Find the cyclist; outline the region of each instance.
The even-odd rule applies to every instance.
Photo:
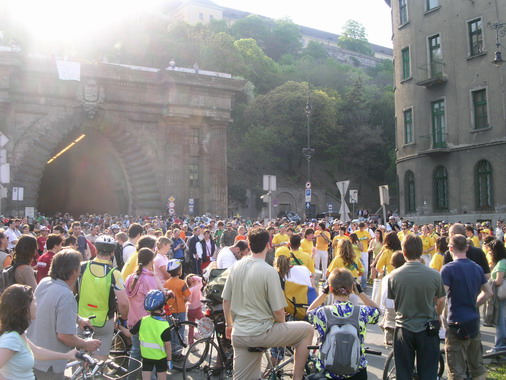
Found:
[[[148,292],[144,301],[144,309],[151,314],[143,317],[130,329],[130,334],[138,334],[140,342],[140,350],[142,358],[142,376],[143,380],[150,380],[153,369],[156,369],[157,379],[161,380],[166,378],[165,372],[172,369],[170,326],[164,315],[164,307],[167,299],[165,293],[159,290],[152,290]]]
[[[352,316],[355,307],[360,307],[359,322],[359,336],[361,348],[361,354],[359,368],[358,372],[342,376],[331,373],[325,370],[320,356],[317,362],[317,368],[325,377],[333,379],[341,379],[343,378],[357,380],[367,379],[367,363],[364,344],[366,333],[366,324],[377,324],[380,313],[378,305],[367,296],[359,285],[355,283],[355,279],[350,271],[344,268],[336,268],[330,274],[328,280],[329,285],[324,289],[322,293],[309,307],[307,311],[308,320],[313,324],[318,332],[322,342],[324,342],[328,332],[326,308],[330,308],[330,312],[337,317],[344,318]],[[348,297],[354,292],[358,293],[358,296],[365,306],[354,306]],[[329,306],[323,306],[330,291],[334,295],[335,301],[333,305]]]
[[[78,283],[79,300],[78,305],[78,315],[85,317],[92,315],[96,316],[91,322],[95,330],[94,337],[102,341],[101,347],[96,351],[94,356],[98,359],[102,360],[106,360],[110,350],[114,332],[114,314],[117,307],[121,317],[126,319],[128,312],[128,300],[125,289],[124,282],[121,276],[121,272],[115,268],[112,263],[114,252],[117,244],[112,236],[102,235],[97,238],[95,242],[95,246],[97,250],[97,255],[95,259],[85,262],[81,264],[80,275]]]

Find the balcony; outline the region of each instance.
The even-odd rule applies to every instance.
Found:
[[[417,85],[422,86],[428,88],[444,84],[447,82],[448,78],[445,72],[445,63],[441,61],[434,61],[430,63],[430,64],[418,67],[418,75],[419,81],[416,82]]]

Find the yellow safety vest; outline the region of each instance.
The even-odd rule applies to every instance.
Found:
[[[139,332],[140,348],[142,358],[154,360],[160,360],[167,357],[164,343],[161,338],[161,334],[169,327],[169,323],[165,320],[155,318],[152,316],[146,316],[142,318]]]

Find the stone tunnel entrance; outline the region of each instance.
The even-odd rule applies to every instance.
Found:
[[[129,197],[127,183],[121,160],[110,140],[99,131],[92,129],[84,130],[74,130],[57,146],[50,162],[46,164],[40,186],[38,203],[40,212],[48,216],[54,215],[58,212],[68,212],[72,215],[76,216],[87,213],[108,213],[114,215],[127,214],[129,209]],[[54,157],[74,142],[74,144],[60,155]]]

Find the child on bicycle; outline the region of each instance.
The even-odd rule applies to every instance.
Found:
[[[378,305],[365,294],[359,284],[355,282],[353,276],[349,270],[344,268],[337,268],[332,271],[328,279],[329,285],[324,289],[322,293],[309,307],[307,311],[308,320],[314,325],[319,334],[319,338],[323,344],[320,350],[317,362],[317,369],[322,372],[322,376],[333,379],[347,379],[358,380],[367,379],[366,361],[364,343],[366,332],[366,324],[377,324],[380,313]],[[350,318],[350,323],[353,316],[357,316],[358,328],[356,332],[360,341],[360,357],[358,366],[356,371],[351,373],[337,374],[331,372],[325,368],[325,364],[322,357],[322,353],[326,338],[330,331],[330,327],[327,322],[330,318],[334,319]],[[349,297],[354,291],[366,306],[354,306],[350,301]],[[324,304],[330,291],[334,295],[335,301],[333,305],[325,306]],[[358,312],[354,312],[354,308],[360,308]]]
[[[142,380],[150,380],[153,369],[156,368],[157,380],[166,380],[166,371],[172,369],[172,358],[170,336],[170,326],[166,319],[164,311],[164,307],[167,301],[165,294],[159,290],[150,290],[147,294],[144,303],[144,308],[151,314],[140,319],[130,330],[130,334],[139,334],[141,357],[142,355]]]
[[[191,293],[185,281],[180,278],[182,275],[182,269],[181,261],[177,259],[170,259],[167,265],[167,270],[171,277],[165,282],[164,287],[173,292],[174,297],[167,302],[166,309],[167,313],[171,313],[174,318],[181,322],[186,320],[186,303],[190,301]],[[180,343],[176,335],[176,331],[171,331],[173,355],[180,356],[183,348]],[[179,328],[180,336],[184,336],[184,325]]]

